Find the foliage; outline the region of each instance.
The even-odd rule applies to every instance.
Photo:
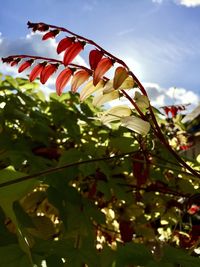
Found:
[[[0,89],[0,116],[1,120],[0,137],[0,204],[2,209],[0,213],[0,266],[16,267],[35,266],[45,266],[102,267],[162,266],[171,267],[199,266],[200,260],[196,252],[199,245],[200,230],[199,225],[199,214],[200,198],[198,162],[187,162],[179,156],[175,150],[181,149],[180,143],[171,143],[171,137],[176,138],[177,132],[174,128],[183,129],[181,118],[174,110],[172,118],[166,118],[150,105],[145,89],[124,62],[115,57],[92,41],[61,28],[43,23],[29,23],[29,27],[40,32],[47,31],[43,35],[43,41],[53,37],[64,31],[72,35],[60,40],[57,47],[58,54],[64,52],[63,61],[41,57],[22,55],[10,56],[2,60],[14,66],[25,58],[19,68],[19,73],[37,62],[32,68],[29,77],[30,82],[25,79],[14,79],[8,76],[1,80]],[[56,81],[56,92],[47,97],[38,88],[38,84],[33,82],[38,76],[41,83],[45,83],[52,74],[64,64],[64,68],[58,75]],[[89,44],[95,46],[89,53],[90,69],[70,62]],[[122,105],[105,111],[99,107],[103,104],[124,95],[134,107],[132,108]],[[103,75],[117,63],[112,80]],[[72,92],[62,94],[63,90],[71,78]],[[130,96],[127,91],[132,88],[136,91],[134,97]],[[80,87],[80,96],[76,91]],[[89,96],[95,92],[95,97]]]

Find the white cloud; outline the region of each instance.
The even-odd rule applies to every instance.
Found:
[[[152,105],[158,107],[168,105],[173,105],[190,104],[187,109],[192,109],[198,105],[200,100],[198,95],[192,91],[185,88],[181,88],[177,87],[178,88],[172,87],[168,88],[164,88],[154,83],[144,83],[144,85],[150,98]]]
[[[188,7],[195,7],[200,6],[200,0],[170,0],[176,4],[181,5]],[[163,0],[152,0],[152,2],[157,4],[161,4],[165,1]]]
[[[152,0],[153,3],[157,3],[160,4],[164,1],[162,0]]]
[[[22,54],[47,57],[53,58],[57,59],[62,60],[62,54],[58,55],[56,52],[57,43],[55,39],[51,39],[44,41],[40,40],[42,39],[42,35],[39,33],[34,34],[32,33],[29,34],[24,37],[17,40],[11,41],[2,37],[1,32],[0,35],[0,58],[2,57],[6,57],[12,55]],[[24,71],[24,72],[19,74],[17,69],[19,68],[15,67],[11,67],[7,64],[3,64],[0,60],[0,73],[2,73],[6,75],[11,75],[14,77],[27,77],[28,71]],[[41,88],[43,88],[47,91],[47,86],[54,88],[56,75],[53,75],[47,82],[45,87],[41,85]],[[85,66],[87,65],[84,59],[79,55],[78,55],[74,61],[74,63]]]
[[[195,7],[200,6],[200,0],[176,0],[176,3],[182,5],[186,6],[187,7]]]
[[[192,91],[184,88],[173,88],[175,87],[165,88],[161,87],[160,85],[156,83],[144,82],[143,84],[147,92],[151,102],[151,105],[157,108],[159,108],[166,105],[175,105],[188,104],[186,112],[193,110],[198,104],[199,104],[200,100],[199,96]],[[110,103],[108,103],[112,106],[123,104],[131,106],[130,102],[128,100],[123,97],[119,100],[115,100]],[[132,97],[134,94],[135,90],[131,90],[128,92]]]

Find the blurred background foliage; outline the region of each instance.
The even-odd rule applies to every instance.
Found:
[[[33,266],[23,248],[16,234],[19,229],[23,233],[23,237],[30,248],[32,261],[36,266],[59,267],[128,267],[141,266],[156,267],[160,266],[167,267],[195,267],[200,266],[199,252],[200,220],[199,216],[200,197],[199,180],[184,170],[161,144],[156,140],[151,132],[145,138],[122,127],[108,128],[95,118],[95,112],[101,111],[92,106],[91,98],[80,104],[78,94],[66,93],[59,97],[54,93],[47,95],[39,89],[38,83],[30,83],[25,79],[8,77],[1,78],[0,86],[0,207],[0,267],[24,267]],[[159,118],[159,122],[167,138],[171,139],[172,131],[169,127],[169,119]],[[10,218],[6,203],[11,203],[17,223]],[[190,160],[189,164],[198,171],[199,163],[195,160]],[[13,180],[30,175],[28,180],[17,183]],[[172,121],[176,127],[180,127],[180,118]],[[6,182],[11,182],[10,186],[2,184]],[[42,173],[50,169],[49,173]],[[58,170],[54,168],[65,167]]]

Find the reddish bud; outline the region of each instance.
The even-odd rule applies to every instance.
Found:
[[[22,63],[19,68],[18,71],[19,73],[23,72],[23,71],[31,66],[34,61],[35,60],[29,59],[31,60],[28,60]]]
[[[7,58],[2,58],[2,62],[4,63],[8,63],[8,64],[12,62],[14,60],[13,57],[5,57]]]
[[[46,66],[42,69],[40,76],[40,82],[43,84],[47,83],[46,82],[53,73],[57,70],[58,66],[58,64],[50,64]]]
[[[30,82],[34,81],[40,74],[44,68],[46,64],[46,62],[42,63],[40,63],[33,68],[30,74],[29,78]]]
[[[43,23],[39,23],[37,29],[37,30],[41,32],[48,31],[49,30],[49,26],[48,25]]]
[[[78,42],[72,44],[66,51],[64,55],[63,62],[65,66],[66,66],[71,63],[76,56],[83,50],[85,43],[83,42],[78,41]]]
[[[52,30],[48,32],[42,37],[42,40],[46,40],[50,38],[55,38],[55,36],[59,34],[59,30]]]
[[[20,62],[21,58],[16,58],[18,59],[13,60],[10,64],[12,67],[16,65]]]
[[[72,74],[72,70],[69,68],[67,68],[63,70],[58,76],[56,82],[56,91],[59,96],[61,95],[63,90],[70,78]]]
[[[91,52],[90,50],[89,59],[89,63],[92,70],[95,70],[99,62],[102,58],[103,57],[103,53],[101,51],[97,50],[92,50]]]
[[[65,50],[69,47],[71,46],[75,39],[74,37],[67,37],[63,39],[58,43],[57,49],[57,53],[59,54]]]
[[[200,211],[200,206],[193,204],[187,211],[188,213],[192,215],[198,213],[196,212]]]

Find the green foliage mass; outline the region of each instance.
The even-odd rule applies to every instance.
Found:
[[[99,121],[94,119],[96,110],[91,103],[91,98],[79,105],[79,94],[64,93],[60,98],[54,93],[47,96],[38,89],[37,83],[30,83],[25,79],[14,79],[9,76],[0,81],[0,207],[0,267],[27,267],[31,266],[64,267],[126,267],[141,266],[156,267],[160,266],[167,267],[200,267],[200,260],[194,250],[198,247],[199,229],[193,222],[193,217],[183,221],[187,210],[188,199],[200,192],[198,179],[185,172],[168,153],[163,146],[154,140],[151,133],[141,141],[140,136],[122,127],[111,129],[104,126]],[[28,180],[14,183],[14,179],[29,176]],[[10,185],[2,184],[11,181]],[[154,145],[152,150],[152,141]]]

